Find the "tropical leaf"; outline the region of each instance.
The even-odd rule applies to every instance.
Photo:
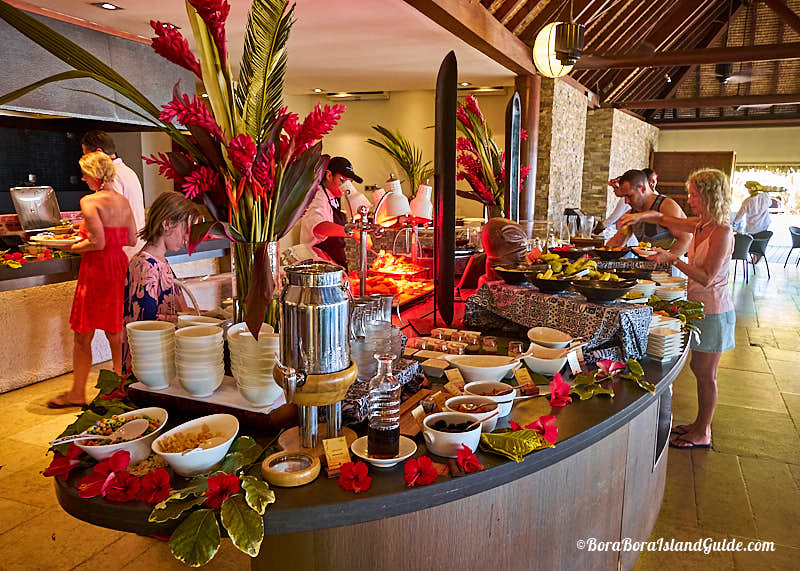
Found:
[[[220,470],[227,473],[234,473],[254,463],[260,456],[264,449],[255,440],[248,436],[241,436],[236,439],[223,460]]]
[[[234,494],[226,499],[221,505],[221,521],[233,543],[238,549],[252,557],[258,555],[264,535],[263,517],[249,506],[241,494]]]
[[[384,138],[380,140],[368,138],[368,143],[385,151],[398,165],[405,173],[413,194],[419,186],[426,178],[431,178],[433,171],[431,167],[431,161],[423,162],[422,151],[418,148],[399,131],[394,132],[380,125],[376,125],[371,127]]]
[[[251,245],[254,249],[248,282],[248,286],[245,301],[245,321],[250,332],[257,341],[260,329],[264,322],[267,306],[271,299],[275,286],[272,276],[273,272],[270,267],[268,251],[266,241]]]
[[[207,563],[213,558],[220,546],[220,532],[215,513],[213,509],[201,509],[190,514],[178,527],[170,537],[169,546],[171,551],[176,558],[192,567],[198,567]]]
[[[294,20],[293,16],[294,4],[287,10],[287,0],[254,0],[249,13],[238,85],[234,94],[234,102],[237,110],[242,118],[245,132],[258,142],[263,141],[268,122],[276,117],[283,103],[283,86],[287,63],[286,45]]]
[[[158,118],[159,114],[159,109],[121,75],[89,52],[43,23],[24,12],[4,2],[0,2],[0,17],[21,33],[56,57],[72,67],[76,70],[86,72],[98,81],[113,89],[134,103],[153,117]]]
[[[570,391],[570,394],[575,394],[582,400],[587,400],[598,395],[607,395],[613,398],[614,396],[614,391],[610,388],[605,388],[598,384],[582,384],[574,386]]]
[[[245,238],[234,228],[228,223],[216,220],[203,222],[193,225],[190,231],[189,240],[187,251],[191,254],[209,233],[220,238],[226,238],[234,242],[246,242]]]
[[[329,155],[321,155],[322,143],[318,142],[317,144],[303,152],[293,163],[289,165],[284,173],[282,185],[276,197],[276,209],[273,227],[274,239],[278,239],[291,229],[303,214],[313,198],[330,160]]]
[[[248,505],[260,515],[264,514],[268,505],[275,502],[275,494],[262,479],[252,476],[244,476],[241,480],[241,484],[242,488],[245,492],[245,498]]]
[[[148,522],[160,523],[179,518],[183,513],[192,508],[203,504],[206,499],[204,495],[189,495],[185,497],[169,497],[164,500],[155,506],[148,517]]]

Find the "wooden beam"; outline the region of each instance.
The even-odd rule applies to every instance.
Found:
[[[479,3],[460,0],[404,0],[410,5],[450,32],[504,67],[519,75],[537,74],[529,47],[507,29],[485,8]]]
[[[790,8],[786,4],[784,0],[761,0],[772,9],[779,18],[793,29],[800,35],[800,17]]]
[[[777,105],[800,104],[800,93],[798,94],[756,95],[745,95],[710,97],[702,97],[675,99],[658,99],[631,101],[625,101],[607,105],[602,107],[614,107],[622,109],[650,109],[683,108],[727,107],[751,105]]]
[[[780,114],[759,116],[755,115],[747,117],[732,117],[708,118],[699,120],[693,119],[671,119],[651,121],[652,124],[663,130],[674,129],[728,128],[743,127],[770,127],[793,126],[800,125],[800,113]]]
[[[679,66],[688,65],[764,61],[800,58],[800,42],[792,43],[720,48],[712,48],[689,50],[677,52],[664,52],[642,57],[631,57],[620,54],[597,55],[593,54],[587,55],[578,60],[575,69],[594,69]]]

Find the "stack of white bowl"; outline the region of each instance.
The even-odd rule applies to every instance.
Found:
[[[137,379],[151,389],[158,390],[167,388],[176,373],[174,358],[175,352],[175,342],[174,337],[175,325],[169,322],[161,321],[138,321],[127,324],[126,328],[128,342],[132,357],[132,364],[133,372]]]
[[[224,377],[223,350],[223,331],[221,327],[206,325],[196,325],[180,328],[175,333],[175,341],[176,347],[175,360],[177,367],[178,379],[185,390],[196,397],[210,397],[221,384]]]
[[[253,407],[260,407],[272,404],[281,394],[282,390],[273,378],[273,368],[279,347],[279,335],[262,328],[257,341],[245,328],[235,326],[228,330],[228,342],[231,358],[231,368],[241,394]]]
[[[641,279],[637,280],[637,284],[630,291],[637,292],[641,292],[644,296],[644,297],[648,298],[655,293],[657,286],[656,281],[648,280]]]
[[[222,320],[216,318],[190,314],[182,314],[178,316],[177,326],[179,329],[184,327],[198,325],[210,325],[219,326],[222,324]]]
[[[683,333],[664,327],[658,327],[650,330],[648,339],[647,354],[659,360],[665,360],[679,355],[682,349]]]

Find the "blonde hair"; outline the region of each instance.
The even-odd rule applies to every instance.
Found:
[[[98,179],[101,183],[101,188],[114,180],[116,171],[111,158],[103,152],[95,151],[83,155],[79,160],[79,164],[82,171],[93,178]]]
[[[732,198],[731,191],[727,175],[720,170],[712,169],[702,169],[692,173],[686,183],[687,192],[691,184],[695,187],[712,219],[718,224],[728,224],[730,215]]]
[[[164,222],[180,223],[201,217],[201,212],[197,205],[186,198],[180,193],[173,191],[167,191],[157,197],[148,210],[145,226],[139,233],[139,237],[148,242],[152,242],[164,234]]]

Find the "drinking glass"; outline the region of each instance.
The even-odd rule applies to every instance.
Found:
[[[483,353],[488,354],[497,354],[497,341],[496,337],[492,336],[484,336],[482,342]]]
[[[516,359],[517,358],[524,353],[524,346],[523,342],[519,341],[510,341],[508,345],[508,356]]]

